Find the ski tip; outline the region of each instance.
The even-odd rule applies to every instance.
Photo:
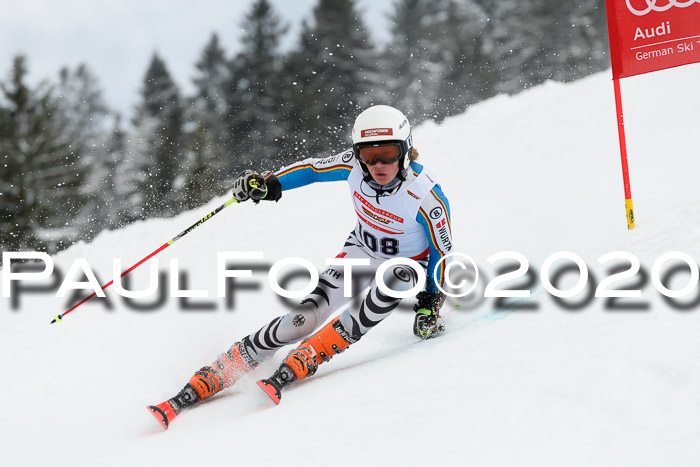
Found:
[[[169,421],[167,415],[163,410],[156,406],[148,406],[149,413],[151,413],[157,420],[163,428],[163,429],[167,430],[169,425]]]
[[[280,403],[281,395],[279,391],[267,380],[261,380],[256,383],[272,400],[276,405]]]

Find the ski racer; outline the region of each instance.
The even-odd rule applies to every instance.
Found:
[[[237,201],[279,200],[283,192],[317,182],[347,180],[357,216],[356,228],[349,235],[337,258],[366,259],[370,264],[361,271],[374,273],[384,261],[394,258],[411,258],[427,270],[426,290],[417,293],[413,333],[424,340],[435,337],[445,329],[439,314],[444,297],[437,287],[442,284],[445,264],[441,260],[452,248],[449,202],[432,173],[414,160],[419,156],[412,144],[411,126],[402,111],[386,105],[375,105],[365,110],[356,118],[352,132],[352,148],[329,158],[303,160],[273,173],[244,172],[234,182],[233,195]],[[397,307],[401,299],[385,295],[377,286],[374,274],[367,275],[359,290],[370,289],[358,308],[349,308],[316,331],[335,311],[348,303],[354,297],[345,297],[343,267],[330,266],[320,276],[318,286],[288,313],[274,319],[256,332],[242,338],[210,364],[197,371],[177,395],[164,403],[148,407],[164,428],[182,411],[232,385],[243,375],[271,356],[282,347],[302,340],[269,378],[258,381],[258,385],[278,404],[284,387],[314,374],[319,366],[358,341]],[[419,280],[415,271],[402,263],[387,269],[383,277],[393,291],[406,291],[413,289]]]

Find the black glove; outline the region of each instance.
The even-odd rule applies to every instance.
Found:
[[[442,293],[430,293],[423,291],[416,295],[418,301],[413,308],[416,313],[414,323],[413,331],[416,336],[422,339],[428,339],[436,337],[443,333],[445,329],[444,323],[439,315],[439,309],[441,308],[444,297]]]
[[[276,176],[270,172],[264,172],[261,174],[248,170],[246,170],[235,179],[233,186],[233,196],[239,202],[243,202],[251,198],[256,204],[261,200],[268,200],[277,201],[281,198],[282,192],[281,185]]]

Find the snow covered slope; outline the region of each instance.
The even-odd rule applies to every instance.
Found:
[[[482,271],[481,288],[469,299],[452,300],[445,309],[448,333],[435,341],[420,342],[411,334],[412,311],[400,310],[314,376],[289,389],[275,408],[253,382],[271,373],[282,358],[283,351],[248,378],[197,409],[182,414],[165,433],[144,408],[176,393],[194,372],[237,340],[288,308],[267,286],[266,270],[256,270],[246,288],[233,291],[233,304],[217,297],[217,252],[262,251],[267,264],[289,257],[303,257],[318,265],[336,254],[355,222],[345,183],[321,184],[286,193],[279,203],[233,205],[156,257],[167,282],[170,259],[177,258],[189,289],[208,290],[209,298],[192,299],[186,307],[174,297],[148,310],[137,310],[111,292],[108,305],[95,299],[69,314],[62,324],[48,325],[52,317],[70,307],[69,297],[56,298],[53,293],[23,292],[15,309],[7,298],[0,301],[0,401],[0,465],[293,465],[476,465],[485,466],[696,465],[700,450],[700,285],[674,308],[655,289],[650,278],[653,263],[667,251],[681,251],[700,261],[700,131],[700,65],[693,65],[622,81],[637,230],[626,231],[612,82],[608,71],[571,84],[549,83],[514,97],[502,96],[477,105],[438,126],[429,122],[415,129],[414,139],[422,160],[438,175],[451,202],[455,251],[473,256]],[[642,297],[611,303],[602,298],[585,301],[590,288],[560,305],[544,289],[538,274],[547,256],[564,249],[583,257],[590,269],[593,288],[611,272],[597,261],[605,253],[626,249],[640,258],[645,275],[619,284],[642,290]],[[76,258],[85,258],[103,283],[110,280],[113,257],[131,265],[224,201],[220,200],[171,220],[156,220],[101,234],[93,243],[77,245],[53,258],[64,275]],[[497,310],[495,299],[483,299],[483,287],[502,264],[489,265],[486,258],[505,249],[526,255],[534,274],[532,299]],[[143,288],[148,281],[148,263],[132,274],[133,288]],[[666,285],[678,290],[688,283],[688,274],[680,272]],[[558,285],[563,289],[578,276],[570,273]],[[310,233],[322,221],[323,236]],[[294,289],[305,285],[303,278],[289,284]],[[520,280],[505,285],[524,286]]]

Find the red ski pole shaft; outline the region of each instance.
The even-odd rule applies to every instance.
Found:
[[[231,204],[232,204],[238,201],[232,197],[228,201],[211,212],[188,228],[181,232],[176,236],[162,245],[157,249],[123,272],[121,273],[120,278],[123,277],[177,241]],[[94,292],[93,293],[76,304],[62,314],[57,314],[51,322],[50,324],[57,322],[61,322],[64,316],[71,312],[98,294]],[[113,284],[114,280],[112,280],[100,288],[103,290]]]

